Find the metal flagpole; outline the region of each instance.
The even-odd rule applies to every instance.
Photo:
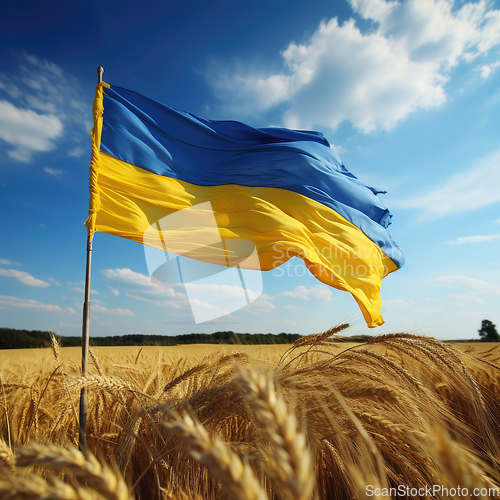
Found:
[[[89,336],[90,304],[91,259],[92,253],[93,231],[92,233],[89,230],[87,240],[86,270],[85,285],[85,297],[83,307],[82,342],[82,376],[86,376],[87,372],[88,360]],[[79,420],[79,450],[86,455],[87,450],[86,435],[87,411],[87,387],[83,386],[80,395]],[[100,65],[97,69],[98,75],[98,84],[102,83],[102,77],[104,70]]]

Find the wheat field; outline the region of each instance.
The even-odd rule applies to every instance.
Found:
[[[171,347],[93,348],[87,377],[82,379],[79,368],[80,348],[60,348],[54,338],[52,349],[0,351],[0,499],[200,499],[284,500],[378,498],[493,498],[500,495],[500,435],[498,423],[500,404],[500,346],[483,343],[445,343],[407,333],[374,337],[367,343],[348,344],[335,338],[348,325],[341,325],[326,332],[301,338],[294,345],[256,346],[202,345]],[[78,405],[80,389],[88,389],[87,458],[78,451]]]

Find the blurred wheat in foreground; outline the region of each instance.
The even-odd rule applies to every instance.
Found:
[[[500,492],[500,436],[497,418],[500,414],[500,369],[491,358],[494,348],[474,355],[429,338],[403,334],[374,337],[370,342],[345,348],[334,336],[348,326],[342,325],[323,333],[301,338],[278,361],[258,364],[242,352],[208,356],[202,360],[168,360],[168,348],[157,350],[156,358],[146,357],[139,349],[118,363],[92,354],[92,368],[87,378],[80,378],[77,364],[61,365],[59,345],[53,339],[53,363],[42,366],[31,363],[27,368],[4,362],[0,367],[0,499],[200,499],[287,500],[373,498],[441,498],[489,498]],[[77,449],[78,429],[75,406],[83,385],[89,389],[88,444],[91,452],[87,460]],[[438,485],[443,489],[429,494],[422,488]]]

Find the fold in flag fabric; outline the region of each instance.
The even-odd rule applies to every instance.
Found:
[[[380,291],[382,278],[403,265],[403,255],[386,230],[391,216],[377,195],[385,192],[365,185],[347,170],[321,133],[273,128],[256,129],[236,121],[211,121],[166,106],[132,91],[102,82],[96,88],[90,172],[90,193],[89,216],[86,223],[89,233],[104,232],[156,247],[161,239],[163,248],[212,264],[233,265],[243,261],[248,254],[248,241],[256,246],[261,270],[272,270],[294,257],[302,259],[311,273],[321,282],[338,289],[350,292],[358,304],[369,327],[382,325]],[[182,225],[151,236],[150,226],[168,215],[195,206],[210,207],[217,224],[217,235],[209,235],[202,208],[197,224]],[[200,241],[228,241],[222,246],[193,244],[193,235]]]

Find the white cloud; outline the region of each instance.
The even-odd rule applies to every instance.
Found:
[[[173,298],[185,298],[185,294],[181,293],[175,291],[174,287],[160,286],[152,282],[152,280],[147,276],[141,273],[135,272],[128,268],[116,269],[107,269],[101,270],[105,277],[126,286],[135,288],[137,287],[142,288],[143,292],[161,295]]]
[[[62,312],[66,311],[72,314],[76,312],[70,307],[64,309],[57,305],[47,304],[31,299],[24,299],[16,297],[0,295],[0,308],[4,309],[7,308],[11,308],[32,309],[44,311]]]
[[[391,309],[389,310],[397,309],[406,308],[415,306],[415,302],[413,300],[393,299],[385,299],[387,300],[383,300],[382,305],[385,309]]]
[[[230,320],[234,318],[232,314],[228,313],[221,317],[217,318],[207,321],[203,322],[205,326],[206,325],[232,325],[239,324],[239,322]]]
[[[111,291],[113,295],[118,296],[120,295],[120,292],[116,289],[110,286],[108,286],[108,287]]]
[[[58,178],[62,176],[63,172],[62,170],[49,168],[50,167],[44,167],[44,171],[50,175],[51,175]]]
[[[488,64],[485,64],[477,67],[476,70],[480,71],[483,78],[488,78],[493,71],[498,67],[500,66],[500,61],[496,61],[496,62]]]
[[[5,265],[15,265],[23,267],[21,266],[23,265],[15,261],[11,261],[6,259],[0,259],[0,264]]]
[[[500,238],[500,234],[492,234],[488,235],[482,235],[465,237],[461,237],[457,238],[457,240],[453,242],[450,242],[450,244],[454,244],[477,243],[495,240]]]
[[[301,285],[299,285],[292,291],[285,291],[280,294],[280,296],[288,297],[297,299],[306,300],[311,300],[313,299],[330,301],[332,293],[326,286],[316,285],[308,289]]]
[[[403,2],[378,0],[351,0],[351,5],[363,18],[372,20],[378,24],[380,32],[392,37],[397,41],[403,44],[416,61],[429,61],[435,64],[443,64],[448,68],[455,66],[460,59],[470,60],[487,51],[500,42],[500,26],[498,22],[498,10],[488,10],[489,2],[482,0],[476,3],[465,3],[459,8],[453,0],[411,0]]]
[[[72,287],[71,290],[84,294],[85,293],[85,289],[82,287]],[[97,295],[99,294],[96,290],[92,289],[91,290],[91,294],[93,295]]]
[[[264,300],[269,300],[269,301],[274,299],[274,297],[267,294],[263,292],[264,293],[261,293],[259,297]]]
[[[103,313],[107,314],[125,316],[135,316],[133,312],[127,309],[115,308],[107,308],[98,304],[94,304],[93,306],[92,304],[92,311],[95,311],[99,313]]]
[[[335,150],[339,155],[343,155],[342,154],[347,152],[347,149],[340,145],[332,144],[330,143],[331,148]]]
[[[248,305],[244,309],[244,311],[252,313],[257,314],[268,312],[277,308],[270,302],[266,300],[263,300],[259,298]]]
[[[63,331],[68,327],[72,329],[78,329],[79,332],[81,329],[81,324],[78,325],[65,322],[62,322],[61,320],[59,330],[62,334],[66,333]]]
[[[68,148],[68,153],[76,151],[87,141],[88,133],[92,126],[90,108],[80,98],[81,92],[77,80],[51,62],[25,54],[20,57],[18,71],[8,75],[0,73],[0,138],[7,143],[10,148],[7,153],[17,161],[27,162],[32,160],[34,154],[50,151],[56,148],[63,137],[61,144]]]
[[[386,310],[397,311],[410,309],[412,313],[444,313],[446,312],[445,308],[441,305],[430,307],[418,307],[416,302],[412,300],[396,299],[388,299],[382,301],[382,308]],[[426,298],[426,301],[431,302],[435,302],[431,299]]]
[[[189,284],[190,292],[197,294],[205,294],[213,299],[217,299],[230,297],[234,294],[239,295],[243,293],[243,288],[240,286],[228,284],[206,283],[196,283],[194,282]]]
[[[145,302],[151,303],[158,306],[176,309],[180,309],[189,306],[189,301],[185,300],[163,300],[153,299],[146,297],[140,296],[135,294],[127,293],[126,295],[131,298],[137,300]]]
[[[44,281],[35,278],[26,272],[24,272],[12,269],[0,269],[0,276],[11,277],[17,281],[24,284],[35,287],[47,287],[51,285]]]
[[[359,130],[366,133],[390,128],[416,110],[436,107],[446,100],[444,85],[451,75],[451,69],[462,61],[466,62],[485,54],[500,42],[499,11],[490,9],[485,0],[474,3],[466,3],[456,8],[452,0],[410,0],[403,2],[379,0],[352,0],[351,5],[356,13],[372,23],[372,28],[363,33],[353,18],[339,25],[337,18],[321,22],[316,31],[302,44],[291,42],[281,54],[283,61],[283,70],[273,74],[257,69],[245,72],[210,75],[210,80],[226,101],[230,100],[239,113],[256,114],[277,106],[284,110],[282,120],[285,126],[296,128],[328,127],[334,129],[344,121],[349,121]]]
[[[230,313],[233,311],[227,310],[224,306],[201,300],[197,298],[192,298],[189,300],[193,313],[196,311],[195,318],[197,317],[202,320],[197,323],[205,323],[209,322],[203,320],[208,320],[212,322],[217,322],[223,318],[232,317]]]
[[[477,292],[467,292],[465,293],[451,293],[447,294],[447,298],[448,297],[462,303],[470,304],[471,303],[480,304],[484,304],[484,300],[479,296]]]
[[[447,312],[445,308],[441,305],[436,306],[428,308],[414,308],[413,310],[414,312],[427,313],[438,313],[442,314]]]
[[[54,278],[50,277],[49,279],[48,277],[48,281],[52,282],[55,285],[60,286],[60,283]]]
[[[286,306],[285,304],[285,309],[292,310],[301,310],[305,309],[301,307],[288,304]]]
[[[68,150],[68,155],[74,157],[80,157],[85,153],[87,152],[87,148],[83,147],[75,147],[75,148],[69,151]]]
[[[8,154],[15,159],[24,162],[30,161],[33,152],[38,152],[49,151],[55,148],[54,140],[62,134],[63,126],[60,120],[54,115],[43,115],[29,109],[18,108],[9,102],[4,100],[0,100],[0,138],[15,148],[8,151]]]
[[[450,276],[442,276],[435,278],[435,281],[445,286],[460,289],[466,288],[481,293],[500,294],[500,286],[486,282],[485,281],[460,275],[452,275]]]
[[[410,208],[422,210],[420,219],[428,221],[452,214],[457,214],[477,209],[500,202],[500,149],[474,163],[472,167],[445,180],[442,184],[429,188],[426,193],[417,192],[413,197],[402,200],[393,200],[391,204],[400,208]]]
[[[156,286],[151,282],[151,280],[149,277],[140,273],[135,272],[128,268],[124,268],[118,269],[105,269],[101,271],[107,279],[111,279],[125,283],[130,284],[138,285],[146,287]]]

